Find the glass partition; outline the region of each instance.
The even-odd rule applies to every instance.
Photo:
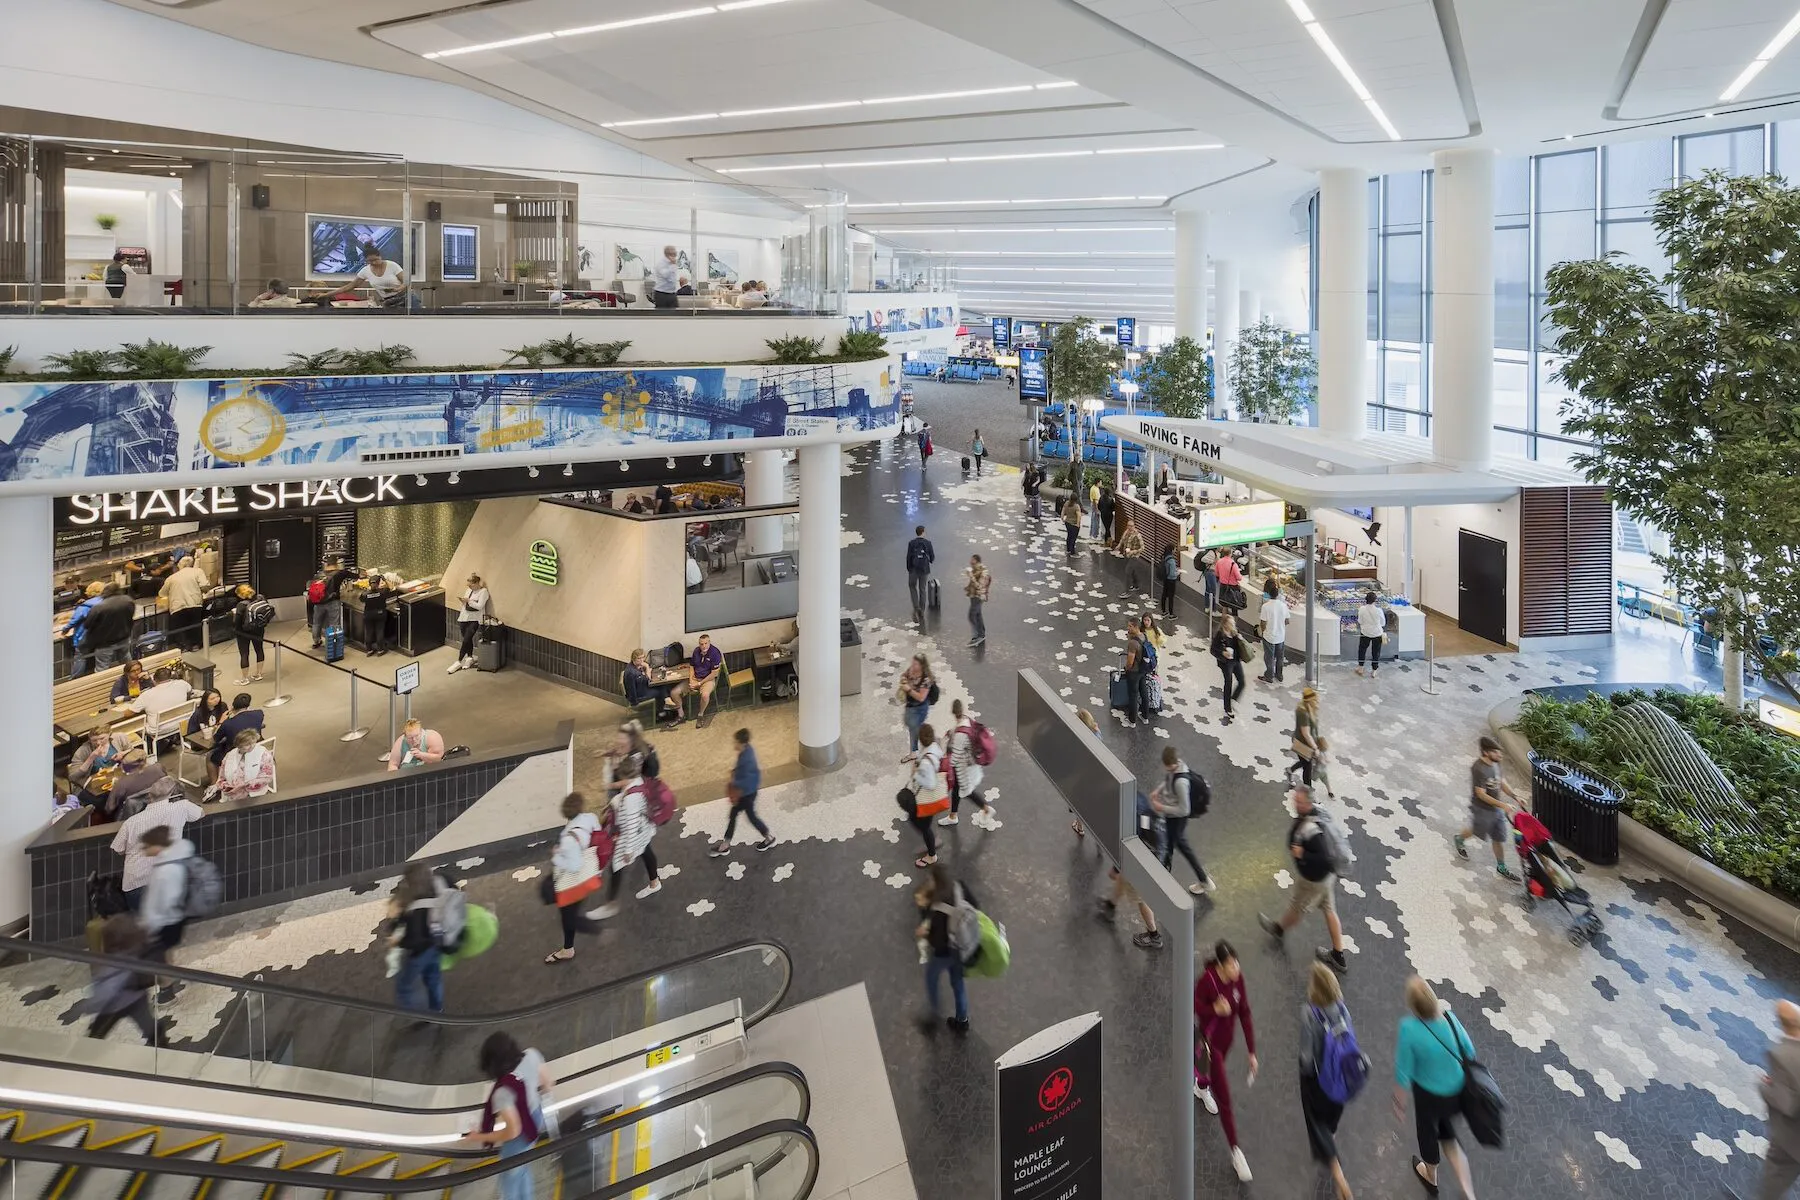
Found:
[[[526,168],[412,163],[397,155],[60,138],[0,134],[0,314],[248,314],[287,310],[373,311],[384,314],[615,311],[708,315],[766,312],[842,314],[851,278],[844,195],[830,190]]]
[[[691,521],[685,524],[686,569],[686,632],[693,633],[713,631],[731,626],[793,618],[798,614],[799,563],[799,512],[758,509],[733,520]]]

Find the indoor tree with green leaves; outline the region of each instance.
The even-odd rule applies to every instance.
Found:
[[[1069,441],[1071,462],[1076,456],[1074,432],[1080,427],[1083,400],[1106,397],[1113,376],[1122,366],[1122,353],[1115,343],[1098,335],[1093,318],[1079,317],[1057,325],[1049,343],[1051,399],[1063,406],[1066,427],[1072,432]]]
[[[1712,172],[1659,193],[1651,217],[1669,266],[1663,276],[1614,258],[1557,264],[1547,275],[1546,290],[1557,339],[1558,376],[1575,394],[1564,406],[1564,430],[1593,443],[1571,457],[1590,481],[1607,486],[1616,505],[1668,535],[1669,552],[1656,556],[1676,594],[1705,611],[1731,645],[1756,655],[1766,675],[1791,692],[1800,635],[1800,504],[1795,504],[1795,481],[1800,478],[1800,337],[1800,192],[1774,176],[1736,177]],[[1734,654],[1726,662],[1727,698],[1740,699],[1742,675]]]
[[[1182,335],[1152,356],[1139,376],[1145,399],[1168,417],[1183,419],[1198,419],[1207,417],[1213,394],[1213,369],[1204,347],[1192,337]]]
[[[1257,325],[1241,330],[1228,358],[1227,370],[1238,418],[1275,423],[1289,423],[1316,392],[1317,367],[1310,344],[1265,316]]]

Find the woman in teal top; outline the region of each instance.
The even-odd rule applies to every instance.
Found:
[[[1411,1089],[1419,1151],[1412,1159],[1413,1170],[1429,1194],[1438,1195],[1438,1168],[1441,1156],[1449,1159],[1463,1196],[1473,1199],[1474,1193],[1467,1160],[1457,1144],[1453,1119],[1461,1113],[1461,1094],[1465,1081],[1464,1058],[1474,1058],[1474,1047],[1461,1023],[1444,1008],[1424,979],[1414,976],[1408,980],[1405,993],[1410,1014],[1401,1019],[1396,1051],[1394,1104],[1397,1117],[1404,1119],[1407,1088]]]

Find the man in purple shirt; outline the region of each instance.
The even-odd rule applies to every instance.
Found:
[[[701,633],[690,659],[693,675],[693,687],[699,695],[697,728],[705,729],[715,716],[709,709],[714,690],[723,670],[723,659],[720,650],[712,644],[709,635]]]

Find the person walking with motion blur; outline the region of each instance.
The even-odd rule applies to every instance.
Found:
[[[1285,770],[1290,784],[1296,771],[1301,774],[1302,782],[1310,786],[1314,783],[1315,771],[1322,771],[1324,753],[1328,745],[1320,734],[1318,721],[1319,697],[1315,687],[1305,686],[1294,710],[1294,727],[1291,737],[1291,748],[1296,758]],[[1328,795],[1335,796],[1328,789]]]
[[[1294,882],[1292,897],[1284,914],[1278,921],[1259,913],[1258,922],[1279,944],[1306,913],[1320,907],[1330,936],[1330,948],[1316,950],[1316,958],[1341,974],[1347,969],[1341,924],[1335,909],[1334,889],[1339,871],[1349,864],[1340,860],[1347,854],[1347,846],[1330,818],[1313,806],[1311,788],[1303,784],[1293,786],[1289,794],[1295,813],[1288,832],[1288,848],[1298,877]]]
[[[521,1048],[511,1035],[499,1031],[486,1038],[478,1054],[481,1073],[494,1081],[482,1111],[479,1129],[466,1135],[466,1141],[475,1146],[498,1147],[498,1157],[503,1160],[528,1152],[540,1136],[550,1131],[542,1103],[556,1085],[539,1050]],[[522,1166],[501,1173],[499,1184],[500,1200],[533,1200],[532,1167]]]
[[[1189,821],[1205,812],[1210,800],[1210,789],[1202,776],[1190,770],[1172,745],[1162,750],[1161,759],[1165,774],[1164,779],[1149,796],[1152,809],[1163,818],[1165,832],[1160,860],[1164,869],[1170,869],[1174,853],[1178,851],[1196,875],[1196,882],[1187,886],[1190,893],[1200,895],[1213,891],[1215,887],[1189,844],[1185,830]]]
[[[924,899],[927,914],[916,934],[927,943],[924,965],[926,991],[931,1010],[931,1025],[935,1024],[939,1012],[938,985],[940,977],[949,975],[955,1014],[946,1020],[947,1027],[960,1034],[966,1034],[970,1028],[968,1004],[964,977],[965,957],[958,941],[979,918],[975,916],[977,901],[967,887],[955,880],[942,863],[931,866],[929,889]],[[979,926],[975,925],[976,946],[979,947]]]
[[[900,761],[911,765],[909,778],[901,794],[906,797],[909,823],[920,833],[925,851],[914,863],[920,869],[928,869],[937,862],[937,842],[931,819],[949,808],[948,792],[943,778],[942,749],[932,726],[924,723],[917,731],[917,747]]]
[[[737,754],[727,791],[731,807],[723,837],[711,846],[710,857],[722,857],[729,854],[738,819],[741,814],[762,837],[754,846],[760,852],[766,852],[776,844],[769,829],[756,813],[755,805],[760,788],[760,766],[752,744],[750,729],[740,728],[734,735]]]
[[[955,699],[951,707],[953,725],[946,739],[949,765],[950,812],[938,819],[939,826],[954,826],[960,823],[958,814],[962,799],[967,798],[985,813],[990,811],[992,803],[980,794],[985,771],[978,757],[984,745],[991,748],[993,735],[967,714],[962,699]]]
[[[128,965],[111,965],[96,970],[88,995],[78,1007],[78,1011],[94,1014],[86,1035],[103,1040],[120,1020],[129,1019],[138,1029],[146,1045],[156,1046],[157,1030],[148,995],[155,982],[153,975]],[[101,927],[101,951],[107,955],[119,959],[141,959],[146,947],[146,939],[138,921],[127,911],[108,916]]]
[[[1337,1128],[1346,1102],[1356,1094],[1367,1080],[1369,1060],[1358,1048],[1336,974],[1322,963],[1312,964],[1307,991],[1308,1003],[1303,1012],[1299,1064],[1301,1107],[1313,1160],[1328,1167],[1339,1200],[1353,1200],[1353,1193],[1342,1170],[1336,1143]]]
[[[1243,664],[1249,652],[1247,644],[1239,634],[1235,617],[1227,613],[1221,617],[1211,640],[1211,653],[1221,670],[1225,725],[1232,723],[1232,703],[1241,698],[1246,685]]]
[[[970,445],[970,456],[973,460],[976,478],[981,478],[983,460],[986,456],[985,445],[980,430],[975,428]]]
[[[1397,1120],[1404,1122],[1407,1094],[1411,1093],[1419,1153],[1412,1158],[1412,1170],[1429,1193],[1436,1196],[1439,1189],[1439,1164],[1447,1156],[1464,1198],[1475,1200],[1469,1164],[1457,1141],[1453,1119],[1463,1111],[1461,1099],[1466,1079],[1464,1060],[1475,1058],[1475,1050],[1465,1029],[1422,978],[1413,975],[1406,983],[1405,994],[1409,1013],[1400,1020],[1395,1057],[1394,1112]]]
[[[1767,1070],[1759,1080],[1760,1091],[1768,1110],[1767,1129],[1768,1148],[1756,1200],[1783,1200],[1800,1174],[1800,1006],[1783,999],[1776,1004],[1776,1015],[1783,1037],[1768,1051]]]
[[[1464,842],[1474,836],[1491,843],[1496,873],[1509,881],[1517,878],[1508,868],[1505,861],[1506,844],[1509,837],[1509,815],[1520,799],[1502,777],[1500,764],[1504,756],[1500,743],[1493,737],[1481,736],[1478,757],[1471,765],[1470,824],[1454,836],[1453,843],[1457,854],[1463,858],[1469,857]]]
[[[585,913],[589,919],[604,920],[616,915],[619,907],[617,897],[627,868],[634,862],[641,860],[649,880],[648,885],[636,893],[637,900],[644,901],[661,890],[657,859],[651,844],[657,828],[649,816],[642,759],[636,753],[625,756],[616,767],[616,777],[622,785],[611,801],[611,823],[614,834],[614,844],[604,904]]]
[[[443,1013],[442,948],[433,926],[438,903],[436,875],[425,862],[413,862],[407,868],[397,885],[389,906],[390,945],[401,952],[395,978],[396,1003],[403,1009],[418,1010],[418,990],[423,986],[426,1007],[433,1013]]]
[[[1228,1079],[1227,1054],[1233,1043],[1237,1023],[1242,1026],[1248,1059],[1246,1087],[1254,1085],[1258,1071],[1252,1016],[1237,955],[1229,942],[1219,941],[1196,984],[1194,993],[1195,1049],[1194,1093],[1209,1113],[1218,1115],[1230,1150],[1230,1160],[1240,1182],[1250,1182],[1252,1173],[1239,1144]]]
[[[1078,709],[1076,714],[1078,719],[1091,735],[1098,739],[1102,736],[1097,722],[1089,710],[1085,709]],[[1086,833],[1085,826],[1077,814],[1071,825],[1072,830],[1078,838],[1084,838]],[[1116,895],[1113,900],[1116,904]]]
[[[598,927],[581,912],[581,902],[600,888],[606,864],[599,858],[601,822],[599,816],[586,810],[585,798],[580,792],[571,792],[562,800],[560,812],[565,822],[552,857],[549,896],[558,909],[563,938],[562,948],[543,959],[547,965],[557,965],[574,958],[575,933],[595,933]]]
[[[984,610],[992,585],[992,574],[984,567],[980,554],[973,554],[970,560],[970,565],[965,573],[964,592],[969,601],[969,619],[972,631],[969,646],[983,645],[986,638]]]
[[[923,623],[928,600],[928,591],[932,565],[935,560],[935,552],[931,542],[925,536],[925,526],[920,525],[915,527],[915,535],[908,544],[905,560],[910,598],[915,619]]]

